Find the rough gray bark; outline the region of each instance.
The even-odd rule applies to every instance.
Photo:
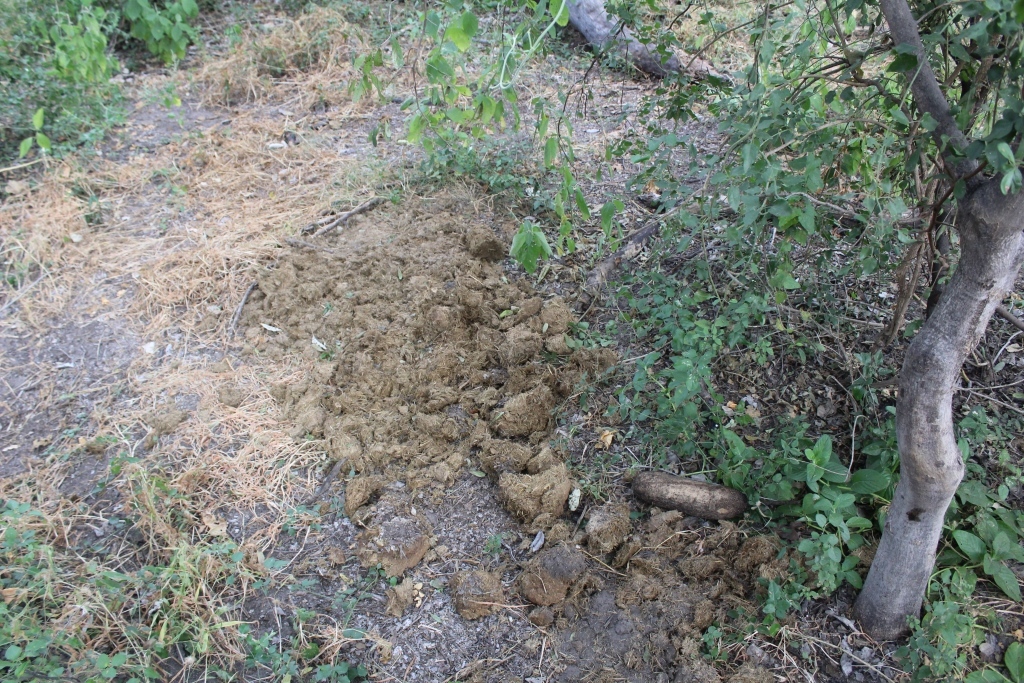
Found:
[[[599,49],[613,48],[623,50],[630,61],[644,72],[660,77],[679,71],[681,67],[678,58],[674,55],[664,61],[661,56],[652,52],[635,38],[628,28],[622,28],[620,33],[620,23],[616,18],[610,17],[605,9],[604,0],[567,0],[570,22],[586,39],[591,45]]]
[[[907,617],[919,614],[933,566],[945,512],[962,478],[964,466],[954,435],[951,400],[963,362],[979,341],[995,309],[1012,286],[1024,260],[1024,193],[1002,195],[998,178],[986,180],[976,175],[968,184],[968,196],[961,202],[956,228],[960,238],[961,254],[958,266],[933,312],[908,348],[900,378],[896,420],[901,476],[876,555],[853,611],[867,633],[879,639],[894,639],[907,631]],[[949,107],[925,56],[916,23],[905,0],[881,0],[881,6],[895,43],[916,45],[921,66],[911,90],[918,108],[931,114],[938,121],[937,142],[948,139],[953,149],[945,149],[947,158],[961,177],[976,172],[976,162],[955,158],[953,151],[965,147],[966,139],[951,116]]]

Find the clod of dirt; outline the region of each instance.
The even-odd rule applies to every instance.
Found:
[[[144,416],[143,420],[151,429],[144,442],[145,447],[150,448],[156,445],[157,439],[161,436],[171,433],[188,417],[188,413],[172,406],[164,406]]]
[[[352,517],[359,508],[367,504],[381,490],[385,483],[383,478],[375,476],[355,477],[346,484],[346,488],[344,509],[347,516]]]
[[[524,597],[532,603],[541,606],[552,605],[564,600],[573,582],[580,577],[585,569],[585,559],[580,552],[565,546],[559,546],[542,551],[528,563],[520,580],[520,589]]]
[[[499,574],[480,570],[456,573],[450,580],[449,586],[456,611],[465,619],[472,620],[488,616],[497,610],[503,601],[501,580]]]
[[[774,677],[768,670],[749,663],[743,665],[739,670],[728,679],[728,683],[773,683]]]
[[[294,427],[288,431],[293,438],[301,438],[307,434],[320,435],[323,431],[323,427],[326,415],[321,403],[323,391],[319,384],[307,379],[292,384],[276,385],[270,388],[271,395],[283,404],[283,412],[285,417],[293,423]]]
[[[154,434],[158,436],[164,435],[170,433],[188,417],[187,412],[173,407],[166,407],[145,415],[144,421],[150,426]]]
[[[327,552],[328,558],[331,564],[335,566],[340,566],[345,564],[348,559],[344,550],[345,549],[335,546],[329,548]]]
[[[472,226],[467,231],[465,240],[468,251],[476,258],[486,261],[501,261],[505,256],[506,252],[505,245],[496,237],[492,231],[482,226]]]
[[[558,334],[547,339],[544,344],[544,348],[549,352],[558,355],[569,355],[572,351],[567,342],[564,334]]]
[[[533,522],[541,513],[556,517],[561,514],[572,487],[565,465],[560,463],[537,475],[519,475],[507,473],[501,475],[498,482],[500,497],[507,510],[524,522]]]
[[[399,576],[419,563],[430,547],[429,530],[424,529],[422,521],[403,517],[396,517],[385,522],[378,528],[372,528],[363,533],[360,538],[361,544],[356,553],[364,567],[371,567],[381,563],[386,576]]]
[[[713,555],[700,555],[682,560],[679,565],[679,569],[684,576],[694,579],[707,579],[713,575],[721,571],[724,566],[724,561]]]
[[[397,618],[401,618],[403,616],[405,609],[413,603],[415,595],[415,584],[412,579],[407,577],[403,581],[392,588],[387,590],[387,604],[386,609],[387,613]]]
[[[591,512],[586,526],[587,538],[587,544],[593,554],[602,555],[613,551],[624,541],[630,529],[629,506],[624,503],[610,501]]]
[[[493,439],[483,443],[479,456],[483,470],[495,480],[499,479],[502,474],[509,473],[518,474],[525,470],[533,455],[529,447],[510,441],[497,439]]]
[[[649,472],[638,473],[632,483],[634,496],[642,502],[665,509],[676,510],[705,519],[720,520],[742,516],[748,508],[748,502],[744,494],[736,490],[723,486],[681,477],[663,472]]]
[[[738,553],[735,564],[738,570],[748,572],[753,571],[777,557],[780,547],[780,543],[778,537],[762,535],[748,538],[742,545]]]
[[[231,372],[232,368],[230,364],[225,358],[221,360],[211,364],[208,368],[209,371],[214,373],[221,374]]]
[[[560,336],[568,330],[571,323],[575,322],[575,318],[568,306],[559,297],[548,302],[543,308],[541,312],[540,317],[542,324],[547,325],[547,334]]]
[[[716,613],[714,603],[710,600],[705,599],[700,601],[693,606],[692,626],[699,631],[703,631],[715,621]]]
[[[610,564],[613,568],[618,569],[625,567],[636,554],[640,551],[643,546],[642,540],[639,535],[632,535],[627,538],[619,547],[612,559]]]
[[[550,607],[537,607],[530,612],[528,616],[529,620],[535,625],[541,628],[545,628],[551,625],[554,621],[554,613]]]
[[[511,369],[524,363],[535,357],[540,352],[542,345],[542,339],[526,325],[517,325],[506,333],[504,342],[499,349],[499,356],[504,367]]]
[[[549,530],[545,533],[546,541],[547,546],[554,546],[564,542],[569,542],[574,533],[574,528],[564,521],[560,520],[554,523]]]
[[[537,474],[543,472],[556,466],[560,461],[549,447],[544,447],[526,463],[526,471],[530,474]]]
[[[527,436],[535,432],[546,430],[549,424],[551,412],[555,406],[556,400],[550,389],[546,385],[542,384],[532,390],[518,395],[512,398],[505,404],[501,418],[497,421],[497,432],[504,437]]]
[[[713,666],[697,659],[694,659],[681,664],[678,668],[672,683],[721,683],[721,678]]]
[[[238,408],[245,398],[245,394],[241,388],[236,385],[227,385],[220,388],[218,392],[218,397],[221,403],[232,408]]]
[[[324,435],[326,439],[328,451],[333,459],[343,461],[357,471],[364,469],[364,464],[361,457],[363,449],[358,439],[348,432],[343,419],[333,415],[324,422]]]
[[[101,454],[105,452],[109,444],[107,441],[99,438],[88,441],[85,445],[86,451],[93,454]]]

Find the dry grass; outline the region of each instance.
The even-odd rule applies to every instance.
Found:
[[[248,103],[265,103],[270,99],[279,100],[283,89],[290,90],[292,96],[287,102],[305,108],[319,101],[341,100],[348,81],[355,76],[352,64],[356,57],[368,51],[370,47],[363,32],[347,23],[338,11],[327,8],[316,8],[294,20],[280,18],[278,27],[266,35],[253,28],[223,57],[210,62],[200,69],[196,80],[205,87],[204,102],[227,106]]]
[[[365,140],[366,113],[374,106],[368,99],[332,109],[330,139],[309,130],[294,144],[281,144],[283,131],[294,127],[294,117],[268,116],[266,109],[245,108],[223,113],[232,123],[180,138],[151,152],[111,161],[100,158],[55,164],[0,205],[0,245],[5,283],[0,300],[0,330],[38,336],[56,323],[102,317],[115,321],[128,337],[174,345],[175,362],[138,351],[126,370],[129,399],[97,401],[91,416],[92,439],[63,440],[48,460],[29,462],[30,470],[0,481],[0,498],[30,504],[42,514],[26,516],[23,523],[49,551],[50,577],[45,589],[63,609],[52,624],[84,642],[84,650],[65,653],[73,660],[84,652],[130,652],[138,661],[151,661],[153,629],[175,630],[193,644],[193,655],[178,657],[186,668],[210,654],[223,664],[243,654],[237,622],[225,615],[244,598],[252,580],[269,574],[263,562],[282,530],[282,513],[315,488],[315,468],[325,457],[318,441],[297,441],[288,434],[268,390],[273,383],[294,381],[310,369],[299,360],[271,363],[252,356],[240,367],[213,364],[229,346],[230,317],[258,268],[273,264],[283,236],[294,233],[333,205],[348,206],[373,193],[381,178],[380,165],[368,156],[340,148],[337,140]],[[327,97],[340,101],[363,38],[334,12],[320,8],[265,35],[250,36],[228,56],[202,67],[195,86],[206,105],[256,103],[305,112]],[[105,440],[116,464],[100,495],[108,504],[91,510],[69,501],[62,488],[82,475],[76,467],[90,456],[85,446],[97,438]],[[139,546],[111,540],[98,564],[79,555],[80,541],[128,516],[144,540]],[[191,404],[189,418],[147,454],[139,425],[177,401]],[[228,511],[258,513],[262,521],[238,548],[240,563],[216,549],[228,540],[223,519]],[[123,603],[111,602],[95,572],[130,574]],[[217,394],[225,385],[240,388],[247,397],[237,409],[224,404]],[[339,629],[322,634],[327,652],[335,652],[348,641]],[[144,564],[161,568],[150,582],[137,572]],[[52,404],[59,396],[44,388],[37,396]],[[39,381],[52,382],[41,367]]]

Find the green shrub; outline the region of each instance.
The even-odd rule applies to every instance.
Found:
[[[151,4],[149,0],[127,0],[124,4],[124,15],[130,23],[130,35],[144,42],[148,50],[168,63],[184,57],[188,45],[196,41],[199,36],[190,23],[198,17],[199,9],[195,0],[174,0],[170,2],[163,2],[159,8]]]
[[[42,144],[22,143],[30,138],[35,143],[52,140],[54,154],[97,139],[121,118],[117,86],[109,81],[119,65],[112,53],[112,45],[130,46],[134,40],[140,41],[150,53],[168,63],[184,57],[188,46],[199,38],[193,24],[200,13],[196,0],[56,0],[45,3],[26,3],[19,0],[0,0],[0,158],[11,158],[34,147],[41,152],[51,152]],[[45,130],[34,124],[40,109],[44,112]]]

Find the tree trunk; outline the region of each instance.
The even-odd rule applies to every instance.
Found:
[[[964,466],[954,435],[952,397],[963,362],[980,339],[995,309],[1012,286],[1024,260],[1024,193],[1002,195],[997,177],[984,183],[962,203],[957,226],[962,257],[933,314],[927,319],[907,351],[900,378],[896,417],[901,475],[886,521],[882,538],[854,611],[866,632],[879,639],[888,640],[907,632],[907,616],[918,616],[933,566],[946,510],[962,478]]]
[[[659,78],[681,70],[679,59],[674,55],[669,56],[667,60],[649,50],[647,46],[639,42],[625,26],[620,30],[620,22],[615,18],[609,16],[604,6],[604,0],[567,0],[570,22],[585,38],[591,45],[598,49],[613,48],[622,49],[629,61],[643,71]]]
[[[907,618],[918,615],[927,589],[946,510],[963,476],[964,466],[955,438],[952,414],[952,397],[963,362],[980,339],[996,307],[1012,287],[1024,259],[1024,192],[1004,196],[999,187],[1000,177],[985,179],[978,174],[978,162],[957,153],[968,146],[968,139],[958,125],[927,57],[916,21],[906,0],[879,0],[894,44],[914,46],[919,66],[909,85],[916,108],[933,116],[937,125],[931,134],[948,165],[969,189],[960,204],[956,227],[960,240],[961,254],[958,266],[935,308],[908,349],[901,372],[896,417],[901,476],[868,577],[853,609],[866,632],[878,639],[892,639],[908,631]]]

